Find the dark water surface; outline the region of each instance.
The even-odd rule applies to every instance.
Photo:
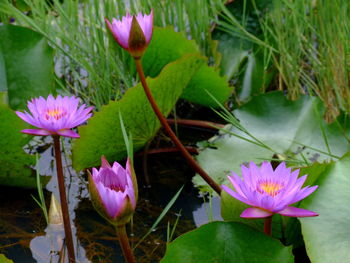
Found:
[[[165,252],[168,221],[172,228],[179,216],[180,218],[173,238],[192,229],[208,221],[209,206],[192,186],[191,177],[195,174],[178,153],[159,153],[148,155],[146,168],[142,154],[135,154],[135,167],[138,178],[140,196],[132,225],[128,224],[128,230],[132,244],[135,245],[147,232],[168,203],[178,190],[184,185],[184,189],[175,204],[158,226],[135,250],[139,262],[159,262]],[[52,224],[48,226],[42,211],[33,199],[32,195],[38,199],[38,194],[36,190],[27,190],[16,188],[0,187],[0,252],[16,263],[29,263],[33,262],[48,263],[64,262],[65,254],[64,245],[64,233],[62,224]],[[71,219],[74,223],[73,233],[78,262],[123,262],[115,230],[95,212],[89,200],[85,175],[76,173],[71,167],[70,159],[66,157],[70,155],[68,142],[65,139],[63,161]],[[36,141],[33,148],[28,151],[38,151],[42,154],[39,162],[40,168],[40,175],[55,175],[55,170],[50,138],[49,137],[40,142]],[[58,198],[56,177],[53,176],[44,191],[47,207],[49,207],[52,192]],[[219,218],[219,200],[213,198],[213,211],[215,218]]]

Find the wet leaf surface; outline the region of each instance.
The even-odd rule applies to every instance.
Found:
[[[47,41],[42,35],[27,28],[10,25],[1,25],[0,30],[0,91],[8,91],[9,103],[10,107],[14,109],[24,109],[29,99],[40,96],[46,96],[53,91],[54,75],[53,52],[52,48],[48,45]]]
[[[249,135],[234,126],[227,126],[228,133],[223,132],[209,140],[210,147],[203,148],[197,158],[198,161],[214,180],[221,184],[228,184],[227,176],[231,170],[240,175],[240,165],[252,161],[258,163],[276,158],[281,161],[287,160],[290,166],[308,166],[316,161],[321,162],[339,158],[350,149],[348,138],[350,129],[347,117],[342,117],[332,124],[327,123],[321,118],[325,110],[320,100],[312,97],[305,96],[295,101],[290,101],[280,92],[271,92],[256,97],[246,104],[232,113],[239,122],[239,124],[251,134]],[[210,190],[198,175],[194,179],[194,184],[206,190]]]
[[[300,218],[302,230],[307,252],[311,262],[315,263],[338,262],[345,262],[350,259],[348,249],[350,245],[350,231],[348,219],[350,212],[350,206],[349,208],[350,198],[349,192],[350,186],[350,179],[349,175],[350,165],[350,155],[348,153],[340,160],[329,165],[319,176],[315,183],[320,186],[316,192],[302,202],[301,207],[307,209],[317,212],[320,216],[313,218]]]
[[[279,262],[289,263],[293,262],[293,257],[291,247],[284,247],[278,240],[274,239],[243,224],[234,222],[214,222],[202,226],[199,228],[181,236],[168,245],[166,254],[161,263],[176,263],[180,262],[193,263],[199,262],[204,263],[238,262],[253,263],[269,262],[270,263]]]

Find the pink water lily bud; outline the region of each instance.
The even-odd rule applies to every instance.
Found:
[[[118,162],[114,162],[113,166],[110,165],[103,155],[101,161],[102,164],[100,169],[93,168],[92,173],[89,173],[89,187],[91,198],[93,205],[99,214],[111,223],[116,226],[124,225],[129,222],[131,217],[135,211],[137,199],[137,184],[131,160],[128,158],[125,170]]]
[[[243,180],[236,174],[232,172],[232,176],[227,176],[234,187],[235,191],[223,184],[223,190],[238,200],[252,206],[242,212],[241,217],[246,218],[264,218],[269,217],[276,213],[284,216],[295,217],[308,217],[319,216],[315,212],[291,206],[290,205],[298,202],[308,196],[316,190],[318,186],[307,186],[302,188],[307,176],[305,175],[298,178],[299,170],[291,171],[291,168],[286,168],[284,161],[274,170],[269,162],[264,161],[259,169],[253,162],[250,162],[249,168],[243,165],[241,167]]]
[[[35,98],[28,102],[27,106],[30,112],[31,113],[16,111],[16,114],[23,120],[33,126],[34,126],[40,129],[27,129],[20,131],[24,133],[34,135],[58,135],[68,137],[79,138],[79,135],[71,129],[83,123],[92,116],[91,110],[92,111],[94,107],[88,107],[84,104],[79,107],[79,99],[73,96],[71,97],[66,96],[62,97],[59,94],[56,99],[50,94],[46,100],[43,97]]]
[[[153,9],[149,15],[140,13],[136,16],[131,16],[129,13],[120,20],[113,18],[111,24],[108,19],[105,19],[108,29],[112,32],[113,36],[120,46],[127,50],[132,56],[136,58],[140,58],[143,54],[152,38],[153,30]]]

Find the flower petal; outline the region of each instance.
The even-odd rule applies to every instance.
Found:
[[[308,210],[295,207],[288,207],[283,210],[278,212],[280,214],[284,216],[295,217],[311,217],[318,216],[318,214],[314,212]]]
[[[270,211],[271,210],[274,208],[274,198],[268,195],[261,197],[259,208],[260,207],[262,208]]]
[[[79,99],[74,96],[69,97],[65,96],[63,97],[59,95],[55,98],[50,94],[45,100],[43,97],[35,98],[28,102],[27,106],[31,114],[24,112],[15,112],[22,119],[32,125],[43,130],[47,130],[49,133],[44,135],[57,134],[67,137],[79,138],[79,134],[68,130],[75,127],[86,121],[92,114],[89,112],[94,108],[90,107],[86,108],[85,103],[78,109]]]
[[[153,9],[152,9],[150,14],[148,15],[140,13],[136,16],[138,22],[144,34],[146,41],[147,45],[150,41],[152,36],[153,28]]]
[[[266,161],[263,161],[261,166],[260,170],[263,175],[270,175],[268,174],[272,175],[274,173],[273,170],[271,163]]]
[[[234,191],[228,187],[224,185],[222,185],[222,189],[228,193],[230,195],[236,199],[249,205],[253,205],[250,201],[245,198]]]
[[[240,217],[245,218],[264,218],[272,216],[275,213],[273,213],[269,211],[263,210],[256,207],[246,208],[241,214]]]
[[[300,190],[294,197],[291,201],[290,204],[292,204],[298,202],[303,199],[305,198],[314,192],[318,187],[317,184],[316,186],[308,187],[306,187]]]
[[[228,176],[228,178],[231,183],[235,189],[238,194],[242,196],[247,197],[244,194],[241,189],[241,185],[242,181],[238,175],[232,172],[231,171],[232,176]]]
[[[80,138],[79,134],[73,131],[74,130],[65,129],[61,129],[63,130],[58,130],[56,133],[59,135],[66,137],[76,138]]]
[[[106,159],[104,155],[102,155],[101,158],[101,167],[104,168],[112,168],[109,163]]]
[[[49,131],[41,129],[25,129],[20,131],[23,133],[24,133],[32,135],[41,136],[46,136],[51,135],[53,134],[49,132]]]
[[[18,111],[14,112],[16,113],[18,117],[19,117],[26,122],[32,125],[33,126],[38,127],[38,123],[36,121],[30,114],[26,112],[24,113]]]

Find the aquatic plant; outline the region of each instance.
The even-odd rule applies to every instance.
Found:
[[[136,208],[137,196],[137,184],[130,158],[128,158],[125,170],[118,162],[114,162],[112,167],[103,155],[100,160],[102,164],[100,169],[93,168],[92,173],[89,173],[89,186],[91,198],[94,207],[100,215],[116,227],[119,240],[125,259],[129,262],[136,262],[136,261],[129,243],[125,226],[130,220]]]
[[[123,17],[120,21],[116,20],[113,28],[108,21],[107,24],[113,35],[117,32],[122,32],[127,29],[129,29],[129,33],[123,33],[124,43],[128,35],[128,44],[123,46],[120,42],[121,40],[117,38],[117,43],[127,50],[134,59],[136,65],[136,69],[145,93],[149,102],[151,105],[154,112],[165,130],[187,161],[200,176],[220,195],[221,188],[197,163],[172,130],[169,125],[166,119],[163,115],[155,100],[147,83],[144,73],[141,61],[141,58],[150,40],[151,32],[154,30],[147,29],[151,20],[153,22],[153,12],[148,16],[146,16],[147,22],[145,22],[145,16],[139,13],[138,15],[138,19],[134,15],[130,24],[130,16]],[[138,20],[144,24],[144,29],[141,27]],[[118,31],[116,26],[120,27]],[[149,38],[148,42],[145,40]],[[150,25],[153,27],[153,23]],[[144,35],[148,33],[148,36]]]
[[[153,32],[153,9],[149,15],[140,13],[136,16],[131,16],[129,13],[120,20],[113,18],[111,24],[108,19],[105,19],[107,25],[113,36],[120,46],[127,50],[131,55],[141,57],[146,49],[148,45],[151,40]]]
[[[84,104],[78,107],[79,99],[73,96],[71,97],[66,96],[62,98],[59,94],[56,99],[50,94],[46,100],[43,97],[35,98],[28,102],[28,108],[31,113],[16,111],[16,114],[24,121],[40,129],[27,129],[20,131],[27,134],[47,136],[45,135],[57,135],[66,137],[79,138],[79,135],[70,129],[81,124],[91,117],[93,107],[88,107]]]
[[[95,208],[100,214],[103,217],[114,225],[123,225],[127,223],[135,210],[137,199],[135,192],[136,185],[134,185],[132,176],[133,170],[130,159],[128,159],[125,170],[118,162],[114,162],[112,167],[103,155],[101,161],[101,167],[99,170],[95,168],[92,169],[92,174],[89,174],[89,184],[92,202]]]
[[[30,124],[39,128],[40,129],[25,129],[20,132],[33,135],[40,135],[45,136],[50,135],[53,137],[56,162],[56,166],[58,183],[63,217],[65,233],[69,258],[69,263],[75,263],[75,257],[74,248],[67,201],[65,187],[61,157],[60,136],[79,138],[79,135],[70,129],[81,124],[93,115],[91,113],[93,107],[88,107],[84,104],[78,108],[79,99],[73,96],[71,97],[66,96],[62,97],[60,95],[55,98],[50,94],[46,100],[42,97],[32,99],[27,105],[30,112],[31,113],[16,111],[16,113],[21,119]]]
[[[232,171],[232,176],[227,176],[234,187],[235,191],[224,185],[222,186],[225,191],[233,197],[242,202],[252,206],[246,209],[242,212],[241,217],[246,218],[266,218],[265,223],[265,233],[271,235],[271,219],[273,215],[277,213],[284,216],[295,217],[308,217],[319,216],[314,212],[289,205],[296,203],[307,197],[316,190],[318,186],[306,187],[302,188],[307,176],[305,175],[298,179],[299,170],[291,171],[291,168],[287,168],[284,161],[274,170],[269,162],[264,161],[259,169],[254,162],[250,162],[249,168],[243,165],[241,167],[243,180],[236,174]]]

